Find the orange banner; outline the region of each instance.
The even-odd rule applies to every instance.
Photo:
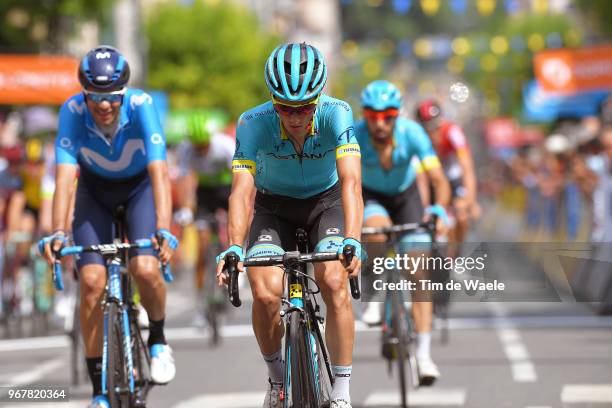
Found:
[[[81,89],[77,78],[78,60],[69,57],[24,55],[0,55],[0,104],[61,104]]]
[[[544,90],[569,93],[579,91],[607,88],[612,88],[612,45],[603,45],[601,46],[578,49],[569,49],[549,50],[538,53],[534,56],[535,75]]]

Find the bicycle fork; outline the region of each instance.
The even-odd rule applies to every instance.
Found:
[[[107,382],[107,374],[109,354],[108,333],[108,329],[109,325],[115,323],[109,321],[108,308],[106,305],[110,302],[114,302],[118,305],[121,312],[122,319],[123,343],[123,352],[127,361],[129,380],[129,390],[130,394],[134,393],[135,384],[133,369],[133,360],[131,350],[131,337],[127,307],[124,302],[121,284],[121,259],[117,256],[108,264],[108,297],[104,301],[103,305],[104,309],[104,333],[102,364],[102,393],[108,395]]]

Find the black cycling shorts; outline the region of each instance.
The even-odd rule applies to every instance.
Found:
[[[285,251],[291,251],[296,249],[295,233],[297,228],[302,228],[307,232],[309,239],[309,251],[330,252],[335,252],[341,247],[344,230],[344,217],[342,203],[341,190],[338,183],[328,190],[309,198],[303,199],[267,194],[258,191],[255,200],[255,211],[249,234],[247,256],[264,256],[281,254]]]
[[[419,192],[416,183],[414,183],[402,192],[396,195],[391,196],[383,194],[364,188],[362,190],[364,205],[364,221],[371,216],[378,215],[386,216],[391,218],[393,224],[416,223],[422,221],[424,211]]]

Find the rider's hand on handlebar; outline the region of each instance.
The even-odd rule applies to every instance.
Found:
[[[159,251],[159,258],[162,264],[166,264],[170,262],[173,252],[177,249],[178,245],[178,239],[168,230],[163,228],[159,228],[155,235],[151,237],[152,242],[155,250]]]
[[[438,237],[447,235],[449,226],[449,218],[445,209],[441,205],[437,204],[427,207],[425,210],[425,214],[423,218],[423,222],[427,222],[431,220],[433,216],[437,216],[436,225],[436,236]]]
[[[362,259],[366,259],[367,256],[361,247],[361,243],[355,239],[351,238],[345,238],[343,241],[341,246],[338,251],[339,255],[339,259],[347,272],[351,278],[358,276],[359,272],[361,268],[361,263]],[[355,247],[355,254],[352,259],[350,264],[346,266],[346,261],[343,253],[344,247],[348,245]]]
[[[66,233],[65,235],[64,231],[58,230],[52,234],[41,239],[38,244],[39,251],[45,258],[50,265],[54,263],[56,259],[53,253],[60,250],[65,244],[67,240]]]
[[[225,262],[225,257],[229,252],[233,252],[239,257],[240,261],[237,266],[239,272],[244,272],[243,259],[244,261],[243,250],[239,245],[231,245],[227,250],[223,251],[216,257],[217,265],[216,273],[217,281],[219,286],[223,285],[227,285],[229,280],[227,274],[223,273]]]

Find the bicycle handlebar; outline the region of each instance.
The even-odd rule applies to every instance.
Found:
[[[430,221],[418,223],[411,223],[401,224],[384,227],[363,227],[361,232],[363,236],[364,235],[387,234],[388,235],[415,231],[421,229],[434,233],[436,229],[436,224],[437,216],[434,215]]]
[[[282,255],[244,258],[243,265],[247,267],[251,266],[255,267],[276,266],[290,266],[298,263],[312,263],[339,260],[339,254],[327,252],[313,253],[301,253],[298,251],[288,251]],[[224,267],[228,274],[229,281],[228,286],[228,293],[230,301],[235,307],[241,307],[241,301],[239,296],[238,277],[238,268],[239,256],[233,252],[229,252],[224,258],[225,262]],[[350,279],[351,293],[354,299],[359,299],[360,293],[358,277]],[[355,252],[355,248],[349,245],[345,248],[343,253],[346,261],[350,263]]]
[[[141,239],[131,243],[102,244],[87,246],[69,246],[61,248],[59,251],[53,251],[56,259],[53,266],[53,279],[55,286],[58,291],[62,291],[64,287],[62,276],[62,272],[61,257],[76,255],[85,252],[96,252],[105,255],[113,255],[118,253],[119,251],[134,248],[149,248],[153,247],[153,241],[149,239]],[[162,274],[165,282],[169,283],[174,280],[169,264],[162,264]]]

